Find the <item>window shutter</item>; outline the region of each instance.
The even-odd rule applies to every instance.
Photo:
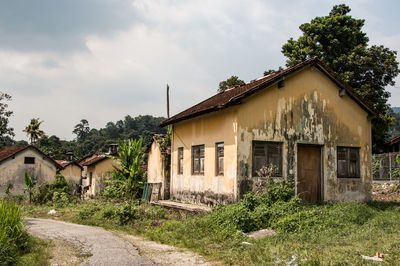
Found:
[[[276,167],[278,172],[277,175],[280,176],[282,175],[282,144],[280,143],[268,143],[268,165],[266,166],[272,165]]]

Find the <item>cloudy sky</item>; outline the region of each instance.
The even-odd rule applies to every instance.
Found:
[[[381,44],[400,52],[400,19],[397,13],[400,8],[399,1],[334,1],[306,0],[302,1],[232,0],[201,0],[197,1],[169,0],[68,0],[61,1],[46,0],[14,0],[0,2],[0,89],[13,97],[10,107],[14,112],[11,123],[15,130],[17,139],[27,139],[22,130],[34,116],[44,120],[43,128],[48,135],[56,135],[63,139],[73,139],[72,128],[83,118],[87,119],[92,127],[103,127],[107,122],[120,120],[126,115],[150,114],[157,116],[165,116],[165,85],[171,84],[171,113],[175,114],[216,93],[219,82],[234,74],[247,82],[261,76],[264,70],[285,65],[285,59],[280,51],[282,45],[291,37],[300,36],[299,25],[317,16],[327,15],[334,4],[346,2],[352,9],[351,16],[366,19],[364,30],[370,38],[370,44]],[[388,89],[393,93],[389,103],[400,107],[400,78],[395,86]]]

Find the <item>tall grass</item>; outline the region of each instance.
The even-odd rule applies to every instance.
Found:
[[[10,265],[14,264],[18,261],[18,257],[24,253],[25,253],[28,247],[29,237],[22,223],[20,208],[13,203],[8,201],[0,200],[0,265]]]

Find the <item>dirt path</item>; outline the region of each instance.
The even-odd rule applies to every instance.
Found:
[[[207,262],[203,257],[187,250],[150,241],[137,236],[130,235],[120,232],[112,233],[100,228],[69,223],[47,219],[26,218],[25,221],[29,232],[34,235],[41,238],[56,240],[55,243],[66,243],[56,245],[57,249],[54,253],[56,258],[51,259],[56,265],[77,265],[82,261],[81,265],[155,265],[177,265],[181,266],[188,265],[214,265],[219,263],[215,262],[211,263]],[[75,247],[79,254],[70,247]],[[70,263],[65,264],[65,260]]]
[[[62,222],[58,221],[43,219],[26,218],[25,221],[29,232],[34,235],[41,238],[60,240],[63,240],[82,250],[83,251],[81,257],[85,258],[81,265],[154,265],[152,261],[146,258],[141,257],[136,247],[112,233],[100,228]]]

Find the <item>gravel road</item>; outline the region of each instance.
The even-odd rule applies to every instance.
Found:
[[[61,239],[83,250],[82,256],[87,257],[81,265],[154,265],[151,260],[141,257],[136,247],[112,233],[100,228],[75,224],[72,224],[54,220],[42,219],[26,218],[25,221],[29,232],[37,237],[51,239]]]

